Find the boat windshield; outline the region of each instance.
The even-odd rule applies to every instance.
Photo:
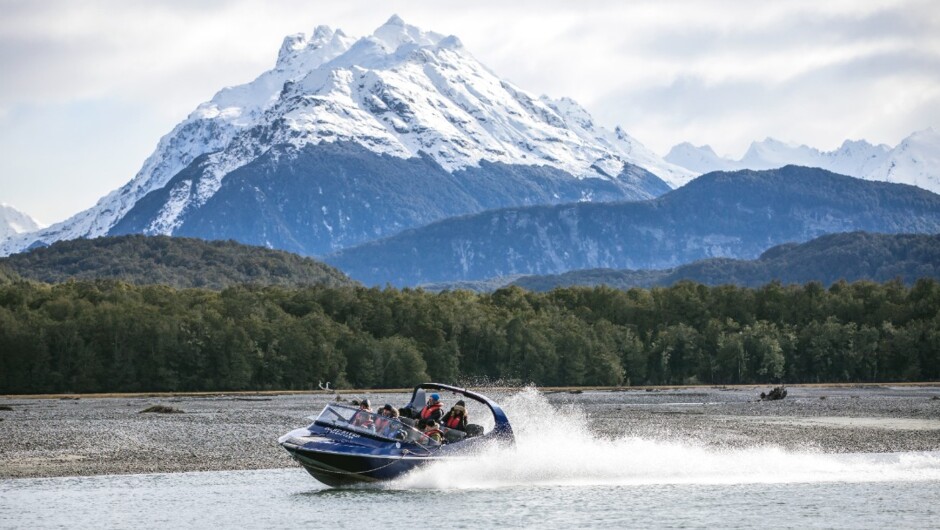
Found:
[[[416,429],[402,422],[398,419],[380,415],[370,411],[340,404],[328,404],[322,411],[316,419],[316,424],[332,426],[381,437],[391,440],[420,443],[424,445],[439,445],[437,441],[432,440]]]

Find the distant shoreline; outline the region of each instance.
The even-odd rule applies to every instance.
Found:
[[[40,394],[0,394],[0,399],[15,399],[132,398],[243,396],[318,395],[358,395],[374,393],[378,394],[412,392],[412,386],[401,388],[365,389],[294,390],[204,391],[161,392],[68,393]],[[789,388],[868,388],[891,387],[940,387],[940,381],[921,381],[919,382],[878,382],[856,383],[810,383],[788,384],[775,383],[759,384],[660,385],[626,386],[531,386],[542,392],[595,391],[618,392],[657,390],[733,389],[737,390],[770,388],[778,386]],[[509,391],[519,390],[528,386],[471,385],[464,388]]]

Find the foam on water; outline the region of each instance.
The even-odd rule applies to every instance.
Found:
[[[526,486],[583,486],[673,484],[720,484],[854,482],[940,480],[940,452],[833,454],[789,451],[771,447],[732,449],[718,449],[681,442],[667,442],[631,436],[615,438],[599,438],[589,430],[586,413],[576,407],[551,405],[544,396],[534,389],[527,389],[507,399],[503,406],[512,422],[517,442],[513,447],[490,447],[468,458],[437,463],[419,469],[385,486],[391,489],[469,489]]]

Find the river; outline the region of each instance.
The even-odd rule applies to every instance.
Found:
[[[717,447],[685,438],[649,437],[634,434],[599,435],[593,424],[599,421],[576,406],[551,406],[542,395],[529,391],[507,399],[517,437],[515,447],[494,447],[463,460],[438,463],[418,470],[395,481],[369,487],[333,489],[321,485],[298,466],[283,469],[116,475],[0,480],[0,528],[368,528],[433,526],[447,528],[580,528],[584,527],[693,528],[887,528],[940,528],[940,451],[837,453],[767,446]],[[272,439],[270,451],[280,451]]]

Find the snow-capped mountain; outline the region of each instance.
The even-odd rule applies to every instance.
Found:
[[[4,203],[0,203],[0,242],[19,234],[23,234],[36,231],[40,228],[40,224],[28,215]]]
[[[198,156],[224,148],[239,131],[253,126],[275,101],[284,83],[301,76],[347,50],[353,41],[340,31],[334,31],[325,26],[318,26],[308,40],[302,33],[284,38],[275,67],[248,84],[222,89],[210,100],[200,105],[182,122],[160,140],[155,151],[145,160],[141,169],[131,181],[99,200],[95,206],[35,234],[12,238],[0,246],[0,256],[20,251],[37,242],[49,244],[55,241],[103,235],[145,195],[164,186],[169,179],[192,162]]]
[[[688,169],[697,174],[702,174],[718,170],[732,170],[737,169],[737,162],[724,158],[716,154],[710,145],[696,146],[688,142],[684,142],[674,146],[664,158],[666,161],[681,167]]]
[[[247,84],[222,90],[166,135],[132,181],[100,200],[94,207],[30,237],[14,238],[0,246],[0,255],[18,251],[38,240],[44,243],[78,237],[94,237],[115,232],[139,231],[150,234],[175,234],[187,231],[187,224],[219,192],[228,176],[238,169],[284,175],[275,166],[316,159],[310,148],[328,144],[357,145],[376,157],[391,157],[408,161],[425,160],[448,175],[476,175],[475,186],[495,177],[477,174],[491,164],[516,178],[497,201],[468,197],[464,209],[438,212],[443,216],[474,212],[491,205],[502,206],[542,201],[640,199],[654,196],[689,180],[694,173],[664,161],[619,128],[610,131],[596,125],[589,114],[572,100],[537,97],[499,78],[475,59],[456,38],[418,29],[394,16],[371,35],[356,40],[322,25],[309,38],[302,34],[286,37],[274,68]],[[329,205],[311,204],[288,221],[240,220],[255,227],[251,242],[274,245],[268,236],[274,229],[290,240],[311,226],[329,227],[327,247],[302,245],[297,249],[308,253],[341,246],[370,234],[374,237],[431,220],[420,215],[398,215],[395,227],[361,226],[340,242],[332,228],[351,221],[342,202],[329,201]],[[318,188],[317,168],[309,165],[288,170],[308,188]],[[218,236],[239,238],[241,233],[226,232],[223,221],[202,219],[200,227],[209,226]],[[373,182],[382,172],[350,176],[348,168],[336,168],[345,177]],[[521,199],[512,199],[510,187],[524,186],[532,192]],[[459,179],[452,186],[465,192],[468,185]]]
[[[890,151],[878,167],[866,174],[864,178],[871,180],[911,184],[940,194],[940,133],[931,127],[923,131],[916,132],[903,140],[900,144]]]
[[[880,166],[891,149],[886,145],[873,145],[863,140],[859,141],[846,140],[838,150],[826,152],[804,145],[783,142],[772,138],[767,138],[762,141],[752,143],[742,158],[737,160],[718,156],[709,145],[696,147],[686,142],[674,146],[664,159],[672,163],[701,174],[713,171],[730,171],[742,169],[762,170],[779,168],[788,165],[798,165],[806,167],[817,167],[841,174],[861,178]]]
[[[909,184],[940,194],[940,134],[930,128],[912,134],[893,148],[886,145],[873,145],[863,140],[855,141],[847,140],[836,150],[827,152],[803,145],[787,143],[771,138],[758,142],[753,142],[743,157],[738,160],[720,157],[708,146],[696,147],[688,143],[678,144],[664,157],[666,161],[701,174],[713,171],[725,171],[742,169],[765,170],[791,165],[822,168],[836,173],[869,180]]]

